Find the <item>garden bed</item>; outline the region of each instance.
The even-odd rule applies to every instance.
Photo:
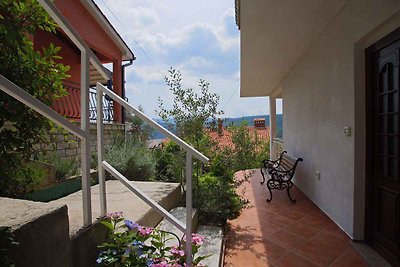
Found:
[[[49,187],[26,194],[23,198],[27,200],[43,202],[47,202],[61,198],[70,194],[78,191],[82,189],[81,175],[77,175],[79,176],[74,176],[64,181],[58,182]],[[97,176],[97,171],[93,170],[91,173],[92,186],[93,185],[98,183]]]

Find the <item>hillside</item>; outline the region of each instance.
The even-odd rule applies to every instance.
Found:
[[[240,123],[246,122],[248,126],[252,126],[255,118],[265,118],[266,120],[266,126],[269,126],[269,115],[257,115],[253,116],[248,116],[232,118],[225,118],[223,124],[225,126],[232,126],[230,125],[238,126],[242,124]],[[277,114],[277,135],[278,137],[282,137],[283,130],[282,119],[282,114]],[[163,137],[165,136],[158,132],[153,134],[152,139],[160,139],[165,138]],[[166,127],[166,124],[160,119],[156,119],[154,120],[163,126]]]

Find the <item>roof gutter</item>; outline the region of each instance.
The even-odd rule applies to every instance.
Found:
[[[121,72],[122,80],[121,78],[122,85],[121,83],[122,94],[122,98],[128,101],[127,97],[126,99],[125,84],[125,68],[132,65],[134,60],[137,58],[133,57],[133,59],[129,60],[129,62],[122,65],[121,68]],[[125,110],[122,106],[122,122],[125,123]]]

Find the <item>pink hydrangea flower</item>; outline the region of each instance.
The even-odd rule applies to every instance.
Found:
[[[117,212],[112,212],[107,214],[106,217],[106,218],[113,219],[117,219],[123,217],[123,212],[121,211]]]
[[[196,234],[193,233],[192,236],[192,244],[199,246],[203,244],[204,243],[204,239],[205,239],[203,236]],[[186,234],[183,238],[184,241],[186,241]]]
[[[166,260],[164,258],[161,262],[155,263],[152,264],[151,267],[168,267],[168,264]]]
[[[172,246],[170,250],[171,254],[174,254],[172,255],[183,257],[185,255],[185,251],[183,250],[178,249],[178,247],[176,246]]]
[[[145,227],[139,226],[138,229],[138,233],[139,231],[140,235],[145,236],[143,237],[150,235],[153,231],[154,229],[150,227]]]
[[[202,245],[204,241],[204,237],[200,235],[196,234],[192,234],[192,243],[196,245]]]

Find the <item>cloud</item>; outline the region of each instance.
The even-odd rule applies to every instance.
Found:
[[[240,73],[239,66],[240,48],[239,32],[235,24],[233,4],[232,0],[211,0],[195,1],[179,0],[169,1],[149,0],[145,1],[133,0],[95,0],[104,13],[131,48],[137,58],[133,65],[126,69],[127,95],[131,103],[143,106],[146,113],[156,117],[155,110],[158,106],[156,98],[161,97],[167,103],[172,103],[173,96],[169,91],[163,79],[170,66],[182,71],[183,86],[196,89],[200,77],[211,83],[210,90],[217,93],[221,96],[220,104],[225,106],[226,116],[239,116],[259,113],[265,115],[267,106],[267,99],[240,99],[238,90]]]

